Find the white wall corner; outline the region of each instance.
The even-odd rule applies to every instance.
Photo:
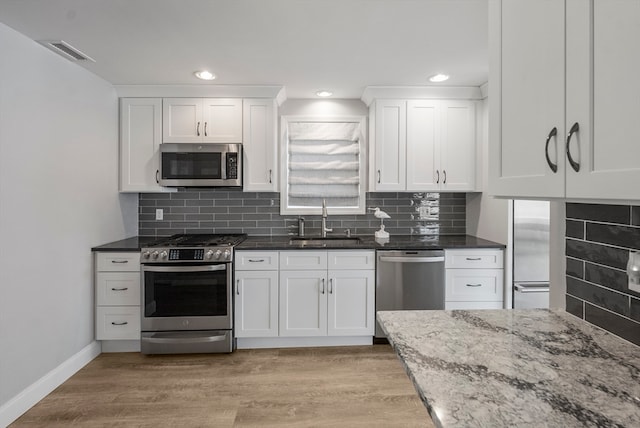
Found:
[[[10,400],[0,407],[0,427],[7,426],[18,418],[73,375],[95,358],[101,353],[101,347],[100,342],[94,341],[93,342],[36,381]]]

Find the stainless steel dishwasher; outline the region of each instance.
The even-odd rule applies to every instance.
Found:
[[[414,310],[445,309],[445,277],[444,250],[402,251],[398,250],[390,251],[377,251],[376,282],[376,311],[395,310]],[[386,336],[376,320],[375,338],[383,338]]]

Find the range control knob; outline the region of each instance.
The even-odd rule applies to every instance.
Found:
[[[222,254],[221,250],[217,250],[214,254],[215,259],[220,259],[221,254]]]
[[[157,251],[153,251],[151,254],[152,259],[154,259],[154,260],[158,258],[159,254],[159,252]]]
[[[146,251],[142,253],[142,258],[145,259],[149,259],[151,254],[149,251]]]
[[[160,254],[160,258],[163,259],[167,259],[168,255],[167,251],[162,251]]]
[[[208,250],[205,254],[205,258],[207,259],[211,259],[213,257],[214,253],[212,250]]]
[[[229,260],[231,255],[230,249],[229,251],[228,249],[224,251],[224,258],[225,260]]]

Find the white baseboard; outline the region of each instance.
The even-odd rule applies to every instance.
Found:
[[[52,370],[0,407],[0,427],[5,427],[14,421],[88,363],[98,356],[101,352],[101,346],[99,342],[93,340],[93,342]]]
[[[238,338],[236,343],[237,349],[253,349],[276,348],[307,347],[351,346],[368,345],[373,345],[373,336],[358,336],[348,337],[283,337],[261,338]]]

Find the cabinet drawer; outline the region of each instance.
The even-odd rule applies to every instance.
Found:
[[[253,251],[235,251],[235,269],[244,271],[249,270],[278,270],[279,253],[276,251],[272,251],[268,252],[262,251],[257,252]]]
[[[99,272],[96,277],[96,295],[97,305],[108,306],[140,306],[140,286],[141,278],[139,272]]]
[[[96,340],[139,340],[141,332],[140,323],[141,314],[140,307],[97,307],[96,312]]]
[[[345,270],[371,270],[375,269],[375,251],[328,251],[328,269]]]
[[[503,250],[483,250],[474,249],[470,250],[445,250],[445,268],[480,268],[499,269],[503,268]]]
[[[296,270],[319,269],[327,269],[327,251],[308,251],[304,250],[302,251],[284,251],[280,253],[279,267],[283,270]]]
[[[445,310],[469,310],[492,309],[502,309],[504,304],[500,301],[492,302],[457,302],[445,302]]]
[[[140,271],[140,252],[98,252],[96,256],[97,271]]]
[[[499,269],[446,269],[446,294],[445,301],[502,301],[503,297],[503,270]]]

